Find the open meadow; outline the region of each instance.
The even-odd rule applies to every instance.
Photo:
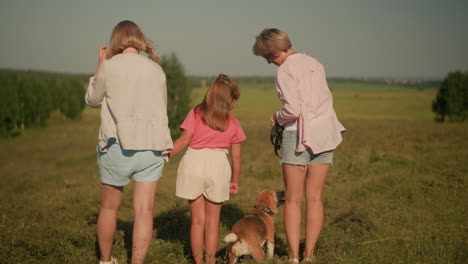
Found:
[[[431,103],[437,91],[433,89],[412,89],[380,84],[331,82],[330,87],[333,92],[335,109],[341,122],[347,129],[342,143],[335,152],[334,161],[324,190],[325,224],[315,252],[319,263],[468,263],[467,181],[468,177],[468,123],[436,123],[431,109]],[[96,148],[99,123],[99,110],[86,108],[80,121],[73,121],[56,118],[48,121],[47,127],[28,129],[20,136],[8,139],[0,139],[0,263],[98,263],[98,250],[95,230],[100,198],[100,184],[96,163]],[[281,107],[272,84],[240,85],[241,95],[233,113],[240,121],[248,137],[243,146],[240,192],[224,205],[221,217],[219,252],[221,258],[225,244],[221,240],[233,224],[251,208],[257,194],[262,189],[282,189],[281,166],[273,151],[269,140],[271,114]],[[154,237],[146,263],[182,264],[191,262],[189,236],[190,218],[187,201],[175,197],[175,180],[180,154],[165,166],[163,176],[158,184],[154,214]],[[120,211],[113,255],[122,263],[128,263],[130,258],[132,223],[132,184],[125,189],[123,202]],[[266,263],[287,263],[287,246],[283,225],[283,206],[275,217],[276,235],[275,259]],[[199,88],[193,90],[193,104],[200,102],[205,90]]]

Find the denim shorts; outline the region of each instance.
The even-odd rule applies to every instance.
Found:
[[[311,163],[325,163],[333,164],[333,150],[331,150],[319,153],[314,154],[310,148],[309,148],[302,152],[295,152],[298,144],[298,135],[297,130],[284,130],[283,133],[281,146],[282,152],[281,162],[285,164],[299,165],[304,166],[308,165]]]
[[[126,186],[132,177],[134,181],[143,182],[150,182],[157,181],[162,175],[162,170],[164,166],[164,160],[160,151],[144,150],[124,150],[119,143],[115,143],[115,140],[111,140],[108,145],[107,152],[102,152],[98,150],[98,166],[102,183],[117,186]]]

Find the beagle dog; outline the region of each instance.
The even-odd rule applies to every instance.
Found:
[[[255,260],[259,262],[263,261],[265,254],[263,248],[266,243],[266,254],[268,259],[273,258],[274,248],[274,239],[275,229],[272,215],[278,211],[278,206],[284,202],[284,191],[266,190],[262,190],[258,195],[253,207],[248,214],[234,224],[229,234],[225,236],[224,241],[229,244],[226,253],[228,261],[228,264],[235,264],[239,257],[246,255],[251,255]]]

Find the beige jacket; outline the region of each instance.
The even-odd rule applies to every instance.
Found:
[[[276,119],[280,125],[295,122],[298,130],[299,138],[299,143],[296,149],[297,152],[301,152],[310,147],[313,153],[318,153],[336,148],[342,140],[341,134],[345,129],[338,120],[333,107],[333,102],[332,95],[328,87],[323,66],[316,59],[304,54],[294,54],[289,56],[277,69],[276,85],[278,96],[283,105],[282,109],[276,113]]]
[[[99,147],[101,151],[105,151],[109,138],[115,138],[124,149],[133,150],[146,150],[167,151],[172,149],[173,145],[168,126],[166,77],[160,65],[146,57],[138,54],[125,53],[117,55],[106,61],[100,66],[97,76],[91,77],[85,98],[86,102],[90,107],[101,107],[101,125],[99,133]]]

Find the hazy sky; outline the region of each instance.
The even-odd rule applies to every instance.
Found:
[[[29,69],[77,73],[92,73],[95,69],[98,46],[107,44],[112,30],[117,22],[127,19],[136,22],[154,43],[158,53],[163,55],[175,52],[184,65],[187,73],[193,75],[213,75],[221,72],[231,75],[275,75],[275,66],[266,64],[263,59],[252,54],[252,46],[256,35],[265,27],[276,27],[286,32],[291,38],[294,50],[308,54],[318,59],[325,67],[328,77],[368,77],[441,78],[450,70],[468,70],[468,0],[281,0],[191,0],[143,1],[97,0],[0,0],[0,68]]]

